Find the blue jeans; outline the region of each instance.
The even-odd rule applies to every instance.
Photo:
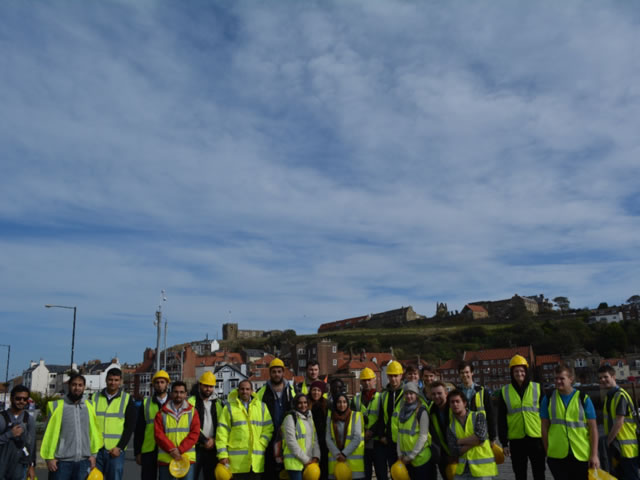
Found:
[[[302,475],[303,471],[301,471],[287,470],[289,476],[289,480],[302,480]]]
[[[121,452],[120,456],[116,457],[111,457],[111,456],[106,448],[101,448],[96,457],[96,466],[103,474],[105,480],[122,480],[123,472],[125,457],[125,451]]]
[[[169,465],[158,465],[159,475],[159,480],[178,480],[173,477],[169,471]],[[194,470],[195,472],[194,464],[191,464],[190,468],[185,477],[180,480],[194,480]]]
[[[619,459],[619,463],[615,471],[616,477],[620,480],[639,480],[638,463],[638,457],[630,458],[625,458],[623,457]]]
[[[75,462],[67,461],[57,461],[57,472],[50,472],[49,480],[86,480],[88,474],[90,470],[90,463],[88,459]]]

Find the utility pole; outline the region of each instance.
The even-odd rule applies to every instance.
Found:
[[[167,301],[164,288],[161,292],[161,301],[156,312],[155,313],[156,319],[154,323],[157,327],[156,355],[156,371],[160,371],[160,341],[161,337],[162,317],[162,302]]]
[[[167,366],[167,321],[165,318],[164,327],[164,362],[163,369],[166,370]]]
[[[8,348],[7,357],[7,361],[5,377],[5,383],[8,383],[9,366],[10,360],[10,354],[11,346],[8,344],[0,344],[0,346],[3,346]],[[6,397],[6,392],[5,395]]]

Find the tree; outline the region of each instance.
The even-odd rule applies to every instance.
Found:
[[[607,302],[602,302],[598,305],[597,309],[600,310],[604,309],[608,309],[609,307]]]
[[[563,296],[559,296],[554,298],[553,301],[556,305],[561,311],[563,313],[564,313],[569,310],[570,306],[570,302],[568,298]]]
[[[638,306],[640,306],[640,295],[632,295],[628,300],[627,298],[627,303],[630,304]]]

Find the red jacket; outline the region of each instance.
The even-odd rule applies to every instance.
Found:
[[[193,414],[189,433],[177,447],[181,455],[193,448],[199,438],[200,430],[200,420],[197,411],[186,401],[183,402],[189,407],[181,411],[179,416],[173,408],[173,404],[172,400],[168,400],[157,414],[154,421],[154,434],[158,447],[167,452],[173,450],[176,446],[165,434],[164,430],[162,412],[170,415],[178,421],[181,416],[185,415],[192,410]],[[164,462],[157,462],[161,465],[168,465]]]

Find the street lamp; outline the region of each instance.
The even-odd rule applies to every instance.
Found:
[[[6,371],[5,378],[5,383],[8,383],[9,364],[10,360],[10,349],[11,349],[10,345],[6,344],[0,344],[0,346],[3,346],[8,348],[7,361]]]
[[[56,308],[73,309],[73,325],[72,334],[71,357],[71,361],[70,370],[73,368],[74,358],[75,331],[76,323],[76,318],[77,306],[70,306],[56,305],[46,304],[45,307],[48,308]]]

